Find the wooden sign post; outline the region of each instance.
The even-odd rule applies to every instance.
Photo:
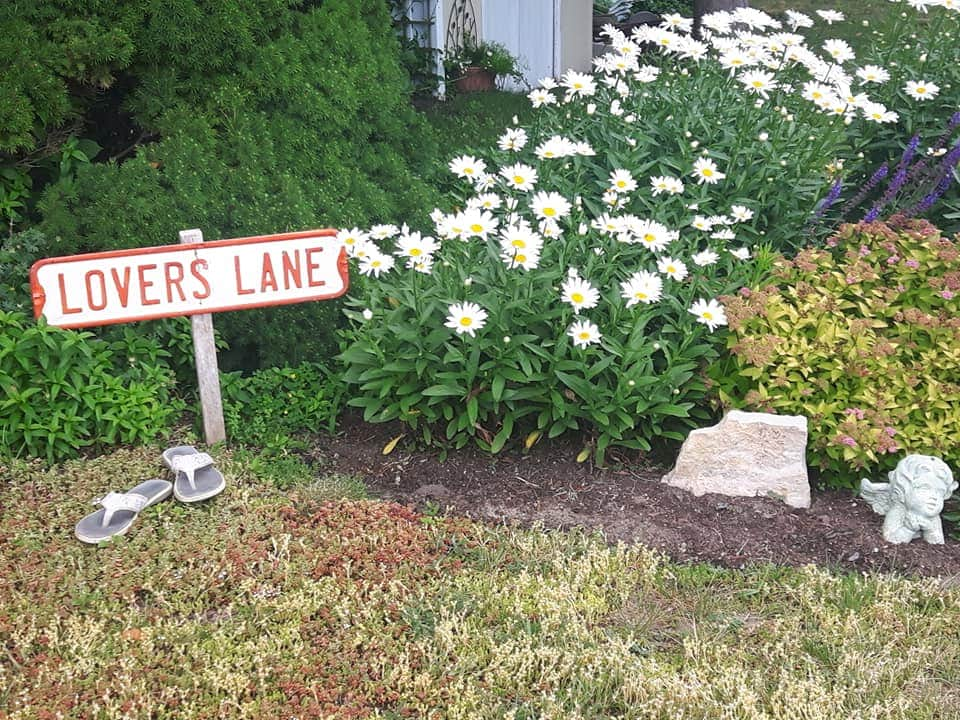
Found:
[[[43,316],[48,324],[68,329],[180,316],[191,315],[194,350],[207,444],[226,440],[211,313],[329,299],[345,294],[349,285],[346,251],[330,229],[204,242],[201,230],[180,231],[180,244],[44,259],[36,262],[31,269],[31,287],[36,318]]]
[[[226,437],[225,424],[223,416],[222,401],[212,313],[191,315],[191,327],[196,370],[201,404],[205,438],[207,445],[225,441]],[[180,244],[202,243],[204,238],[200,229],[191,229],[179,232]]]

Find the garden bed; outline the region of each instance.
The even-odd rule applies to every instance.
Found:
[[[619,463],[603,470],[575,460],[581,449],[578,438],[537,443],[528,454],[508,450],[496,456],[469,449],[453,452],[441,463],[438,453],[406,449],[402,444],[386,457],[381,452],[388,442],[403,431],[393,424],[371,425],[348,419],[339,435],[318,438],[315,451],[327,470],[359,475],[373,494],[430,512],[444,511],[488,522],[565,528],[582,527],[602,530],[610,541],[639,542],[666,553],[673,561],[708,562],[735,569],[762,562],[796,566],[812,563],[838,570],[895,572],[923,576],[946,576],[960,582],[960,543],[950,537],[942,547],[916,541],[907,545],[890,545],[881,538],[881,520],[865,502],[845,491],[815,490],[810,510],[799,510],[767,498],[735,498],[709,494],[699,498],[659,482],[668,469],[651,464],[640,457],[621,456]]]

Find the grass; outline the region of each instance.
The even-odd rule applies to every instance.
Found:
[[[157,448],[139,448],[49,469],[24,463],[0,471],[0,718],[76,717],[525,718],[943,718],[960,716],[960,692],[953,669],[960,666],[960,591],[930,580],[832,575],[816,568],[756,567],[739,573],[701,565],[677,566],[640,547],[609,546],[598,535],[492,528],[439,516],[421,516],[396,505],[357,498],[363,491],[355,479],[330,476],[318,481],[299,473],[283,492],[244,456],[217,454],[230,488],[218,499],[196,507],[167,502],[145,511],[129,534],[101,547],[83,546],[72,538],[73,523],[88,510],[86,499],[161,473]]]
[[[855,49],[867,49],[870,44],[874,29],[883,25],[892,14],[902,12],[903,8],[899,3],[894,4],[884,0],[869,2],[865,0],[751,0],[750,5],[778,16],[788,9],[805,13],[815,21],[815,27],[803,31],[809,46],[814,47],[821,45],[824,40],[832,38],[846,39]],[[846,20],[840,23],[828,24],[816,15],[815,10],[836,10],[844,13]]]

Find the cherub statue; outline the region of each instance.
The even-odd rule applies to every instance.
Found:
[[[922,536],[925,541],[932,544],[944,544],[944,537],[940,516],[944,503],[958,486],[949,467],[939,458],[923,455],[911,454],[900,461],[894,470],[888,474],[889,483],[875,483],[862,478],[860,494],[878,514],[884,515],[883,536],[888,542],[897,544],[905,543]]]

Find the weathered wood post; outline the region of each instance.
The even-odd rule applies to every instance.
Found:
[[[205,439],[208,446],[226,440],[225,425],[223,415],[221,392],[213,326],[212,314],[193,314],[191,318],[193,345],[201,404]],[[190,229],[179,232],[180,244],[202,243],[204,239],[201,229]]]

